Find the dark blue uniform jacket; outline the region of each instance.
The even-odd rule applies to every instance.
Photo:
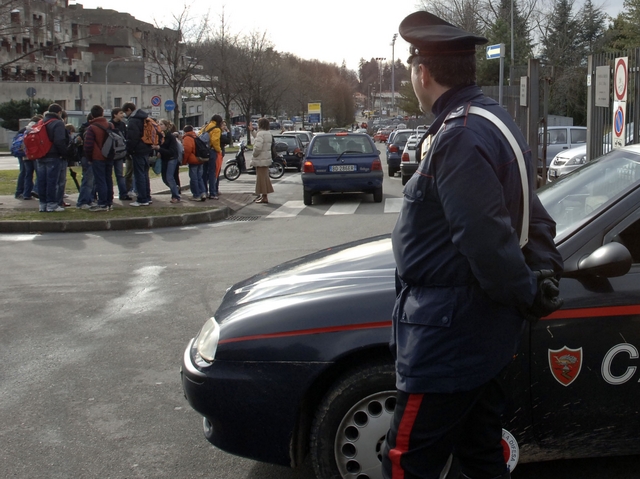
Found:
[[[393,250],[402,287],[394,307],[392,349],[396,357],[397,387],[408,393],[465,391],[478,387],[497,375],[515,355],[524,319],[518,309],[531,305],[538,289],[532,270],[547,269],[562,271],[562,260],[554,245],[555,224],[535,195],[530,149],[508,114],[493,100],[484,96],[476,85],[451,89],[438,99],[433,108],[436,119],[424,137],[436,134],[416,173],[405,186],[403,206],[392,235]],[[486,109],[501,119],[513,133],[523,152],[529,173],[530,219],[529,242],[522,250],[518,247],[522,213],[522,188],[515,154],[503,134],[487,119],[467,113],[471,104]]]

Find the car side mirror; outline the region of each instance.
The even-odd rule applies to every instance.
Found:
[[[632,257],[628,249],[620,243],[615,242],[611,242],[600,247],[592,253],[578,261],[578,270],[565,275],[568,276],[576,276],[586,274],[603,277],[617,277],[625,275],[630,269],[633,262]]]

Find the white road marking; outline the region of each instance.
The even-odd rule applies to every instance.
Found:
[[[402,205],[403,199],[404,198],[387,198],[385,201],[384,209],[384,213],[399,213]]]
[[[268,215],[266,218],[281,218],[294,217],[298,215],[305,207],[303,201],[298,200],[296,201],[288,201],[283,205]]]
[[[9,234],[3,235],[5,234],[1,235],[0,236],[0,240],[3,241],[19,242],[22,241],[31,241],[40,235],[36,234]]]
[[[337,215],[354,214],[361,202],[355,202],[353,203],[334,203],[324,215]]]

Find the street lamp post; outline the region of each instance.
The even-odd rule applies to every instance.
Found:
[[[395,71],[394,73],[395,54],[394,56],[395,42],[398,34],[394,34],[392,38],[391,47],[392,45],[392,69],[391,71],[392,75],[391,79],[392,87],[392,109],[395,113]]]
[[[382,115],[383,106],[382,103],[382,73],[381,62],[386,60],[386,58],[380,57],[376,57],[375,59],[378,63],[379,72],[380,92],[379,90],[380,100],[380,115]]]

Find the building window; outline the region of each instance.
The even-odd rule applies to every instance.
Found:
[[[130,102],[135,104],[137,107],[137,97],[130,97]]]
[[[150,74],[149,76],[148,74],[147,79],[148,84],[151,84],[152,80],[152,76]]]
[[[78,99],[75,100],[75,105],[74,110],[77,111],[82,111],[82,100]]]
[[[14,9],[16,10],[11,11],[11,22],[16,24],[20,24],[20,12],[18,9]]]
[[[61,106],[62,109],[65,110],[66,110],[66,100],[54,100],[54,103],[56,103]]]
[[[198,105],[197,107],[197,111],[198,113],[202,113],[203,110],[202,105]]]
[[[122,105],[122,98],[120,98],[116,97],[115,99],[114,97],[114,107],[121,107]]]

